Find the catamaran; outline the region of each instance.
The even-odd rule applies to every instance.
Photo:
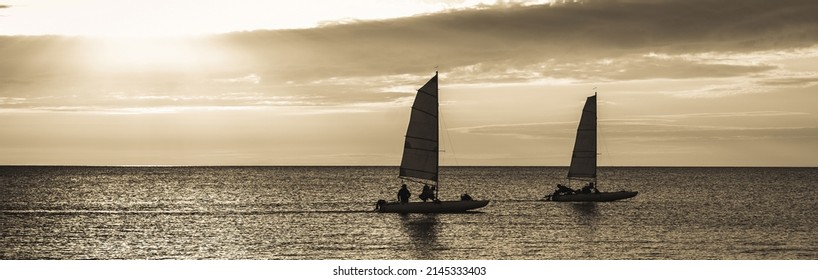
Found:
[[[439,172],[439,136],[439,128],[438,76],[437,71],[434,76],[422,87],[418,90],[411,110],[410,119],[406,135],[403,155],[400,167],[399,178],[411,181],[430,185],[434,192],[430,202],[388,202],[384,200],[379,200],[376,205],[376,209],[380,212],[409,213],[443,213],[462,212],[483,207],[490,202],[486,200],[473,200],[467,195],[461,196],[461,200],[451,201],[442,201],[437,199],[440,189],[438,176]]]
[[[546,195],[543,199],[547,201],[580,202],[606,202],[630,198],[636,196],[639,192],[633,191],[601,192],[596,188],[597,170],[597,111],[596,92],[593,96],[588,97],[584,106],[577,132],[571,163],[567,177],[569,181],[568,186],[557,185],[558,189],[551,194]],[[570,189],[571,181],[578,181],[587,182],[585,186],[579,190]]]

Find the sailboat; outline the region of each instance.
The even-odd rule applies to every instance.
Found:
[[[571,163],[567,177],[569,181],[569,186],[557,185],[558,189],[551,194],[545,196],[543,199],[547,201],[580,202],[604,202],[613,201],[635,197],[639,192],[633,191],[601,192],[596,188],[597,170],[597,108],[596,93],[592,96],[588,97],[584,106],[577,132]],[[581,190],[575,190],[570,188],[571,180],[578,181],[588,182]]]
[[[380,212],[411,213],[441,213],[462,212],[483,207],[487,205],[489,201],[485,200],[473,200],[467,195],[461,196],[461,200],[453,201],[441,201],[437,199],[439,190],[439,142],[438,133],[439,126],[438,117],[439,113],[438,90],[438,72],[422,87],[418,90],[411,110],[410,119],[406,135],[403,155],[400,167],[399,178],[428,185],[435,189],[430,202],[388,202],[384,200],[379,200],[376,205],[376,209]]]

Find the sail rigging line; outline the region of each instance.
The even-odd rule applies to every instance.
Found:
[[[449,149],[451,150],[452,154],[452,156],[455,162],[455,166],[459,166],[459,164],[454,148],[452,137],[451,137],[444,117],[441,113],[440,118],[443,126],[442,129],[445,133],[448,140]],[[445,151],[445,143],[444,146],[444,153]]]
[[[442,126],[440,129],[445,133],[446,137],[445,139],[448,139],[448,142],[444,141],[444,138],[441,137],[440,142],[443,142],[442,146],[444,152],[451,150],[452,157],[455,163],[455,166],[460,166],[456,153],[454,149],[453,140],[450,135],[443,111],[438,108],[438,115]],[[440,102],[440,94],[439,83],[438,86],[438,102]],[[439,186],[435,190],[435,197],[437,200],[437,193],[440,187]],[[443,164],[445,157],[441,157],[441,163],[438,167]],[[448,144],[449,149],[446,149],[446,144]],[[440,184],[439,180],[437,184]],[[437,76],[437,70],[436,73]]]
[[[599,129],[597,129],[597,133],[599,133],[598,139],[602,139],[602,145],[604,149],[604,153],[602,153],[607,159],[609,163],[609,166],[614,166],[613,160],[611,156],[610,155],[610,151],[607,145],[607,141],[603,140],[608,138],[605,136],[603,130]],[[597,92],[595,92],[595,96],[598,96]]]

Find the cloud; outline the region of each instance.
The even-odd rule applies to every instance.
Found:
[[[28,103],[28,99],[27,98],[15,97],[0,97],[0,105],[13,105],[24,104]]]
[[[500,124],[452,128],[448,130],[459,133],[489,135],[504,136],[508,136],[520,139],[559,139],[573,137],[576,131],[577,122],[544,122],[540,123]]]
[[[809,1],[790,0],[782,2],[752,0],[739,2],[710,0],[675,1],[592,1],[539,6],[501,5],[397,19],[360,22],[298,30],[259,31],[223,35],[217,39],[227,46],[252,55],[266,63],[264,76],[295,81],[334,78],[430,73],[436,65],[449,74],[449,83],[511,83],[547,79],[604,80],[722,78],[748,75],[773,70],[779,67],[768,60],[741,60],[743,54],[775,56],[781,50],[810,49],[818,43],[818,23],[812,16],[818,9]]]
[[[742,140],[782,138],[794,139],[818,138],[818,127],[810,126],[765,126],[754,123],[752,118],[763,119],[794,117],[799,118],[809,118],[811,114],[803,112],[771,111],[747,111],[740,112],[698,113],[658,115],[641,115],[625,118],[599,120],[599,129],[607,140],[611,142],[640,142],[710,140]],[[531,139],[571,139],[575,138],[578,121],[570,122],[548,122],[488,125],[452,128],[450,131],[467,134],[489,135],[509,137],[526,140]],[[703,122],[699,119],[717,119],[727,119],[719,122],[711,121]]]
[[[762,85],[770,86],[787,87],[806,87],[816,85],[818,85],[818,77],[784,77],[782,78],[776,78],[764,80],[759,83]]]
[[[730,112],[708,113],[671,114],[667,115],[645,115],[641,117],[652,119],[667,119],[671,120],[678,119],[701,118],[735,118],[758,117],[764,118],[769,117],[796,116],[800,116],[809,115],[809,113],[801,112],[773,111],[750,111],[746,112]],[[614,121],[622,121],[620,120],[611,120]]]
[[[709,98],[731,96],[741,94],[747,94],[767,92],[778,90],[783,90],[795,88],[809,88],[818,85],[818,80],[815,76],[816,72],[804,72],[792,71],[781,69],[775,69],[768,71],[759,73],[755,75],[743,77],[743,76],[734,77],[692,89],[665,91],[665,93],[678,97],[691,98]]]
[[[615,130],[611,130],[607,135],[609,142],[675,142],[680,143],[698,141],[747,141],[767,139],[818,139],[818,127],[732,127],[712,126],[690,125],[672,125],[668,124],[662,125],[655,124],[649,125],[640,125],[635,124],[624,126],[617,126]]]
[[[261,77],[255,74],[248,74],[250,75],[240,77],[230,78],[215,79],[215,81],[223,83],[240,83],[259,84],[261,81]]]
[[[757,92],[772,88],[815,85],[814,73],[781,70],[775,59],[785,57],[814,56],[818,45],[818,8],[813,1],[801,0],[770,1],[762,0],[731,1],[721,0],[668,0],[664,1],[575,1],[546,5],[507,5],[502,3],[403,18],[338,24],[309,29],[253,31],[182,39],[168,43],[184,43],[184,48],[152,48],[162,61],[181,53],[196,53],[195,57],[178,58],[184,65],[173,67],[143,61],[152,58],[135,47],[132,51],[95,52],[96,40],[76,37],[38,36],[0,36],[0,97],[19,98],[64,95],[90,96],[98,100],[109,92],[125,92],[132,95],[188,97],[206,95],[217,96],[233,92],[259,92],[267,96],[287,96],[329,106],[362,103],[391,103],[410,94],[439,66],[449,85],[546,82],[565,83],[659,79],[743,78],[735,85],[716,85],[689,91],[665,92],[681,96],[722,96],[728,94]],[[108,64],[98,62],[104,53]],[[139,68],[146,65],[160,65],[164,67]]]

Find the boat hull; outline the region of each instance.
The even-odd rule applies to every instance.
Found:
[[[377,210],[380,212],[389,213],[453,213],[464,212],[486,206],[490,202],[486,200],[463,200],[459,201],[450,201],[428,202],[411,202],[407,203],[391,202],[383,203],[379,205]]]
[[[625,199],[634,197],[639,193],[634,191],[619,191],[617,192],[605,192],[585,194],[576,194],[554,195],[550,195],[546,196],[545,200],[551,201],[566,202],[607,202]]]

